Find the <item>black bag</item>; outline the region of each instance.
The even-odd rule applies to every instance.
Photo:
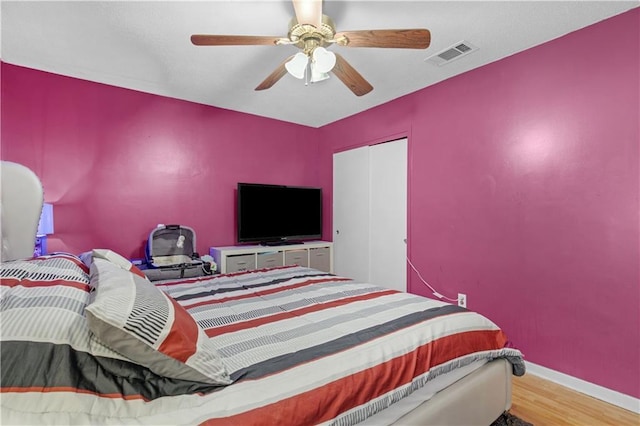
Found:
[[[182,278],[191,278],[206,275],[205,269],[199,255],[196,251],[196,239],[194,230],[190,227],[177,225],[167,225],[158,227],[151,231],[146,245],[145,254],[147,269],[142,270],[151,281]]]

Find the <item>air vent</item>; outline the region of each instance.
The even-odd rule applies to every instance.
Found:
[[[425,59],[425,61],[436,65],[441,66],[455,60],[474,52],[479,49],[477,47],[465,41],[461,41],[446,49],[430,57]]]

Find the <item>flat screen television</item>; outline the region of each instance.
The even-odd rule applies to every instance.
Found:
[[[237,239],[239,243],[257,242],[266,245],[292,244],[307,240],[320,239],[322,235],[322,193],[321,188],[273,185],[250,183],[238,183],[237,190]]]

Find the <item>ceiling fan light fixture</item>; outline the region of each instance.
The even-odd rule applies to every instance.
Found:
[[[298,79],[302,79],[304,78],[309,59],[307,55],[302,52],[298,52],[292,59],[285,64],[285,68],[289,74]]]
[[[311,75],[310,82],[312,83],[316,83],[330,78],[330,75],[327,73],[318,71],[316,67],[312,64],[311,67]]]
[[[333,69],[336,63],[336,57],[334,53],[322,47],[318,47],[314,49],[312,55],[312,59],[313,67],[317,72],[322,73],[327,73]]]

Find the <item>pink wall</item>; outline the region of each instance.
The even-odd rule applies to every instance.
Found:
[[[190,226],[196,230],[198,250],[207,254],[209,245],[229,245],[235,243],[235,188],[238,181],[318,186],[318,174],[312,165],[317,155],[317,138],[315,129],[258,117],[32,70],[2,63],[2,158],[24,164],[33,169],[43,182],[46,201],[54,203],[55,233],[49,240],[49,249],[77,253],[95,247],[108,247],[128,256],[141,256],[149,231],[159,223],[177,223]]]
[[[321,129],[322,183],[331,189],[331,154],[346,147],[362,145],[404,135],[409,136],[409,253],[418,271],[440,291],[453,298],[459,292],[467,293],[469,307],[483,313],[502,326],[529,361],[635,397],[640,397],[639,174],[639,9],[630,12],[328,126]],[[431,293],[410,273],[410,292],[427,295]],[[594,56],[595,52],[606,52],[606,58]]]

